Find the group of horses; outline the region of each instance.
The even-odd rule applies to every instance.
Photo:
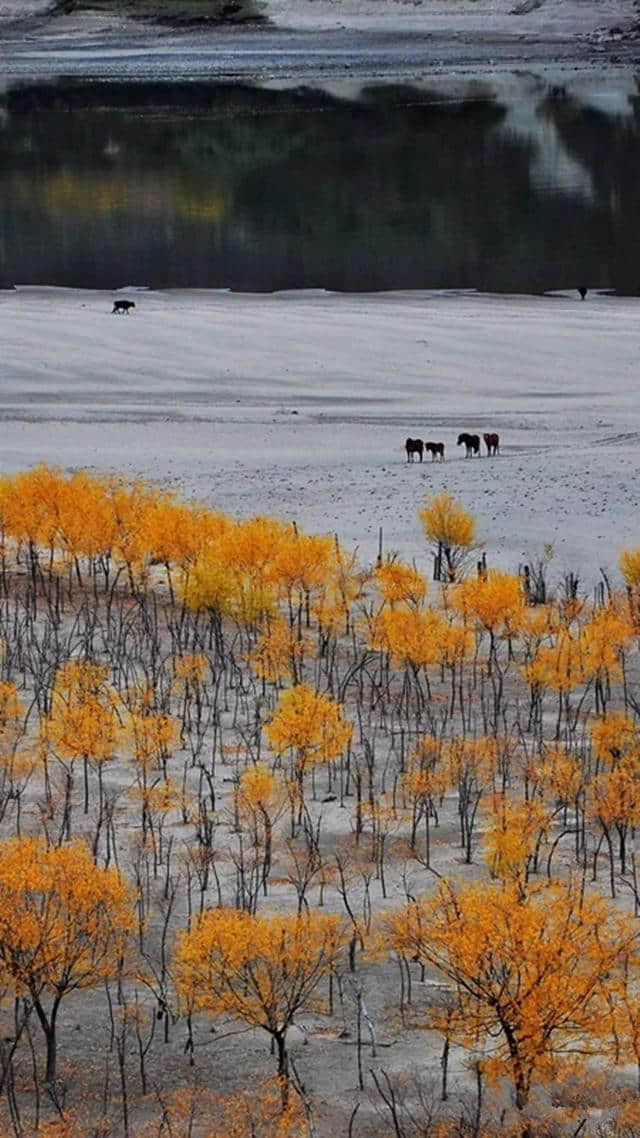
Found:
[[[417,455],[422,463],[424,453],[430,453],[433,461],[444,461],[445,453],[445,445],[441,442],[424,442],[420,439],[407,438],[405,445],[408,462],[414,462]],[[475,434],[461,433],[457,441],[457,446],[464,445],[466,457],[480,456],[480,436]],[[493,456],[499,454],[499,435],[495,433],[484,433],[483,438],[487,451],[487,456]]]

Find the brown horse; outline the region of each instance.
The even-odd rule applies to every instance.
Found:
[[[480,456],[480,439],[478,435],[465,433],[461,433],[458,438],[457,443],[458,446],[465,445],[466,449],[466,458],[473,457],[474,454]]]
[[[489,456],[499,454],[499,435],[496,433],[485,433],[483,436],[485,444],[487,448],[487,455]]]
[[[407,438],[405,445],[408,462],[413,462],[416,454],[418,454],[421,463],[423,460],[423,452],[424,448],[422,439],[417,439]]]
[[[425,451],[430,453],[432,457],[432,461],[444,461],[445,444],[441,442],[424,442]]]

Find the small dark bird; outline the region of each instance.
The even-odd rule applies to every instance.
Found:
[[[578,291],[580,295],[581,300],[584,301],[587,294],[588,290],[585,286],[579,286]]]

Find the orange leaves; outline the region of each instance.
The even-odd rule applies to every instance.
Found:
[[[631,762],[636,765],[640,757],[640,743],[634,721],[621,711],[614,711],[591,722],[590,733],[594,750],[598,758],[601,762],[613,765],[621,761]]]
[[[548,747],[546,753],[545,772],[547,785],[555,797],[564,805],[573,803],[584,786],[585,776],[575,754],[561,747]]]
[[[264,763],[257,763],[245,769],[240,777],[236,795],[240,811],[252,812],[260,808],[266,812],[277,806],[282,798],[282,790],[276,776],[270,772]]]
[[[378,615],[372,644],[389,652],[395,664],[411,663],[417,668],[426,668],[438,662],[441,657],[443,643],[446,636],[447,623],[444,617],[434,609],[415,611],[411,609],[396,609],[386,608]]]
[[[640,783],[637,772],[627,764],[620,764],[608,773],[598,775],[594,781],[592,789],[592,812],[607,826],[616,825],[622,828],[629,826],[637,826],[640,822]]]
[[[597,611],[582,625],[562,624],[553,644],[549,645],[539,643],[531,660],[523,670],[527,683],[565,693],[595,678],[618,678],[620,674],[620,655],[632,637],[633,627],[616,605],[612,604]]]
[[[492,805],[493,824],[487,832],[485,838],[487,860],[492,876],[504,881],[525,879],[528,863],[542,834],[550,824],[549,812],[539,799],[518,802],[509,799],[504,795],[495,795]]]
[[[446,578],[451,581],[455,579],[468,554],[476,543],[475,520],[449,492],[445,490],[439,494],[430,496],[425,507],[418,512],[426,537],[433,547],[444,555],[445,562]]]
[[[89,987],[114,974],[125,938],[133,926],[133,895],[117,869],[102,869],[95,865],[89,849],[82,841],[55,848],[47,847],[43,841],[24,837],[0,844],[0,966],[10,975],[18,993],[64,992],[72,988]]]
[[[338,756],[350,742],[353,728],[351,724],[343,720],[341,706],[323,694],[316,692],[306,684],[300,684],[282,693],[277,710],[265,728],[268,739],[276,754],[282,754],[288,750],[294,752],[296,765],[299,771],[317,763],[326,762]]]
[[[195,690],[204,683],[209,671],[209,660],[203,653],[185,653],[176,660],[174,668],[174,674],[177,685],[182,686],[186,689]]]
[[[212,547],[199,556],[183,578],[182,593],[186,603],[192,609],[204,608],[230,615],[240,622],[251,624],[273,613],[278,602],[287,601],[291,623],[295,609],[316,607],[319,614],[324,614],[327,607],[347,611],[357,591],[343,556],[332,538],[301,533],[295,526],[270,518],[256,517],[243,522],[230,523]]]
[[[155,1138],[164,1133],[179,1138],[186,1138],[197,1131],[209,1138],[306,1138],[309,1128],[301,1099],[296,1095],[283,1111],[281,1087],[278,1078],[252,1084],[249,1089],[222,1096],[215,1096],[198,1082],[165,1094],[157,1087],[156,1093],[161,1105],[159,1116],[151,1119],[141,1128],[137,1127],[137,1138]],[[68,1138],[65,1133],[54,1138]]]
[[[565,628],[561,632],[553,645],[540,645],[530,663],[524,666],[523,671],[526,680],[531,686],[543,689],[548,688],[566,694],[587,680],[589,674],[584,650],[585,646],[579,632],[573,633]]]
[[[281,542],[273,567],[273,576],[287,596],[296,591],[304,595],[321,586],[327,581],[331,567],[334,543],[332,538],[315,535],[308,535],[296,532],[293,537]]]
[[[20,732],[22,720],[25,714],[25,708],[19,697],[15,684],[7,681],[0,681],[0,738],[4,743],[9,738],[14,738]]]
[[[277,616],[270,620],[249,655],[251,666],[258,676],[270,681],[275,681],[289,677],[295,681],[300,677],[305,653],[311,648],[310,637],[299,635],[295,627],[281,617]]]
[[[176,983],[179,993],[196,1007],[216,1015],[229,1013],[256,1027],[261,1027],[273,1034],[283,1032],[297,1011],[306,1006],[319,981],[333,969],[344,944],[340,918],[309,912],[297,915],[285,914],[254,916],[241,910],[220,908],[206,911],[187,931],[179,934],[174,961]]]
[[[135,760],[142,772],[146,772],[153,766],[164,767],[167,758],[174,747],[178,745],[180,734],[177,720],[170,714],[141,705],[130,712],[128,724],[128,730],[133,747]]]
[[[398,561],[389,561],[375,569],[375,579],[384,601],[392,606],[399,603],[406,604],[413,607],[420,605],[426,597],[427,589],[425,578],[414,568],[405,565]]]
[[[588,673],[594,676],[607,675],[612,678],[619,678],[621,674],[620,663],[620,653],[628,644],[633,634],[633,627],[627,616],[612,604],[597,611],[583,627],[582,632],[585,656],[585,665]]]
[[[513,635],[519,628],[524,612],[524,597],[521,580],[518,576],[490,569],[485,576],[468,579],[455,586],[451,595],[451,602],[454,608],[465,621],[474,621],[482,628],[495,635]]]
[[[103,760],[111,756],[116,748],[120,730],[116,707],[116,693],[107,683],[107,669],[90,661],[70,660],[58,669],[52,694],[50,713],[41,723],[45,739],[60,758],[76,759],[83,756],[95,760]]]
[[[197,559],[183,579],[182,590],[184,599],[189,608],[198,609],[203,608],[229,615],[244,623],[253,623],[274,609],[276,599],[273,584],[273,563],[284,532],[294,536],[293,528],[268,518],[253,518],[248,521],[229,525],[214,546]]]
[[[408,795],[415,800],[426,800],[434,796],[439,796],[445,792],[447,785],[446,776],[439,763],[441,746],[433,736],[425,736],[413,750],[410,756],[408,769],[403,778],[403,785]]]
[[[449,740],[443,747],[444,764],[451,785],[458,786],[469,779],[478,784],[492,781],[497,773],[498,755],[498,745],[496,738],[483,736],[475,739],[462,737]]]
[[[640,584],[640,549],[634,550],[625,550],[620,554],[619,561],[620,570],[626,585],[631,589],[637,588]]]
[[[485,1070],[493,1077],[508,1075],[514,1087],[517,1107],[525,1109],[534,1077],[552,1077],[564,1055],[588,1052],[588,1039],[607,1030],[603,1012],[603,985],[608,974],[619,964],[633,937],[633,931],[600,896],[584,895],[580,886],[568,883],[524,887],[520,880],[498,886],[474,884],[457,890],[443,882],[436,897],[415,902],[390,920],[392,944],[403,955],[433,964],[450,983],[458,1006],[452,1026],[455,1041],[467,1047],[483,1047]]]
[[[475,520],[447,490],[439,494],[430,496],[426,506],[418,513],[429,541],[455,547],[470,548],[475,540]]]

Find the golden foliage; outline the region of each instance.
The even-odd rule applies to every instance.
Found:
[[[184,653],[175,661],[174,670],[174,675],[177,683],[187,688],[197,688],[203,684],[209,672],[209,661],[204,653]]]
[[[534,798],[527,801],[513,801],[504,794],[494,796],[492,804],[493,823],[485,835],[486,857],[492,876],[504,880],[519,880],[524,877],[529,860],[534,853],[537,842],[550,823],[549,813],[541,801]]]
[[[84,756],[95,761],[101,761],[110,757],[115,751],[120,733],[120,727],[117,712],[117,695],[107,682],[108,668],[88,661],[71,659],[57,670],[53,688],[49,715],[42,722],[41,727],[44,739],[60,758],[73,759]]]
[[[264,763],[259,762],[245,769],[240,777],[236,793],[239,808],[241,812],[253,813],[257,808],[268,813],[282,801],[282,789],[278,779],[268,768]]]
[[[634,550],[624,550],[620,555],[619,560],[619,564],[622,575],[626,585],[630,588],[636,588],[640,583],[640,549]]]
[[[282,1034],[297,1012],[307,1006],[320,980],[334,968],[343,945],[342,925],[339,918],[312,912],[255,916],[237,909],[218,908],[206,911],[194,922],[190,930],[178,934],[174,963],[175,980],[179,993],[195,1007],[217,1015],[228,1013],[255,1027],[262,1027],[273,1035]]]
[[[389,652],[394,663],[403,666],[408,663],[417,668],[426,668],[440,661],[451,644],[447,639],[450,626],[440,612],[431,608],[418,611],[412,609],[384,607],[378,615],[373,627],[370,639],[371,646]]]
[[[290,750],[294,752],[296,766],[300,772],[308,766],[328,761],[338,756],[350,742],[353,728],[351,724],[343,719],[341,705],[305,684],[300,684],[282,693],[277,709],[265,728],[266,736],[277,755]]]
[[[399,561],[389,561],[375,569],[375,580],[385,603],[392,605],[399,604],[405,604],[416,607],[423,602],[427,594],[427,586],[424,576],[414,568],[406,565]]]
[[[591,722],[589,730],[594,750],[599,760],[613,766],[620,761],[637,763],[640,756],[640,742],[634,721],[622,711],[612,711],[605,716],[601,716]]]
[[[299,634],[295,626],[279,615],[267,621],[266,626],[249,654],[248,658],[255,673],[266,680],[275,681],[285,678],[298,679],[301,673],[305,655],[312,647],[310,636]]]
[[[418,512],[426,535],[430,542],[465,548],[471,547],[475,540],[475,520],[447,490],[439,494],[430,496],[425,507]]]
[[[440,755],[441,747],[437,739],[433,736],[428,735],[423,737],[413,749],[409,757],[408,767],[403,777],[403,786],[410,797],[416,799],[427,799],[444,794],[447,786],[446,774],[440,768]]]
[[[495,635],[513,635],[519,629],[525,609],[522,582],[518,576],[490,569],[485,576],[468,579],[455,586],[451,595],[451,604],[465,621],[474,621],[482,628]]]
[[[573,633],[565,627],[560,633],[553,645],[540,645],[529,663],[522,668],[526,680],[532,687],[547,688],[564,693],[570,692],[576,687],[586,682],[589,677],[588,665],[585,656],[585,645],[579,632]]]
[[[141,771],[145,773],[153,767],[162,768],[171,751],[179,744],[180,735],[178,721],[170,714],[141,704],[132,709],[128,717],[127,729],[135,760]]]
[[[58,847],[49,847],[41,840],[22,838],[0,843],[0,967],[19,995],[27,993],[39,999],[45,991],[60,995],[72,989],[91,987],[114,974],[127,936],[133,925],[133,894],[119,871],[97,867],[85,842],[77,841]]]
[[[403,911],[390,919],[391,944],[404,955],[432,964],[451,983],[457,1009],[450,1028],[454,1041],[468,1048],[483,1048],[483,1068],[491,1079],[506,1075],[514,1086],[517,1107],[525,1109],[534,1079],[554,1078],[564,1057],[578,1058],[607,1031],[603,994],[604,980],[616,969],[635,936],[634,930],[601,896],[585,894],[572,882],[525,887],[520,879],[500,885],[471,884],[457,890],[444,881],[435,897],[410,903]]]

